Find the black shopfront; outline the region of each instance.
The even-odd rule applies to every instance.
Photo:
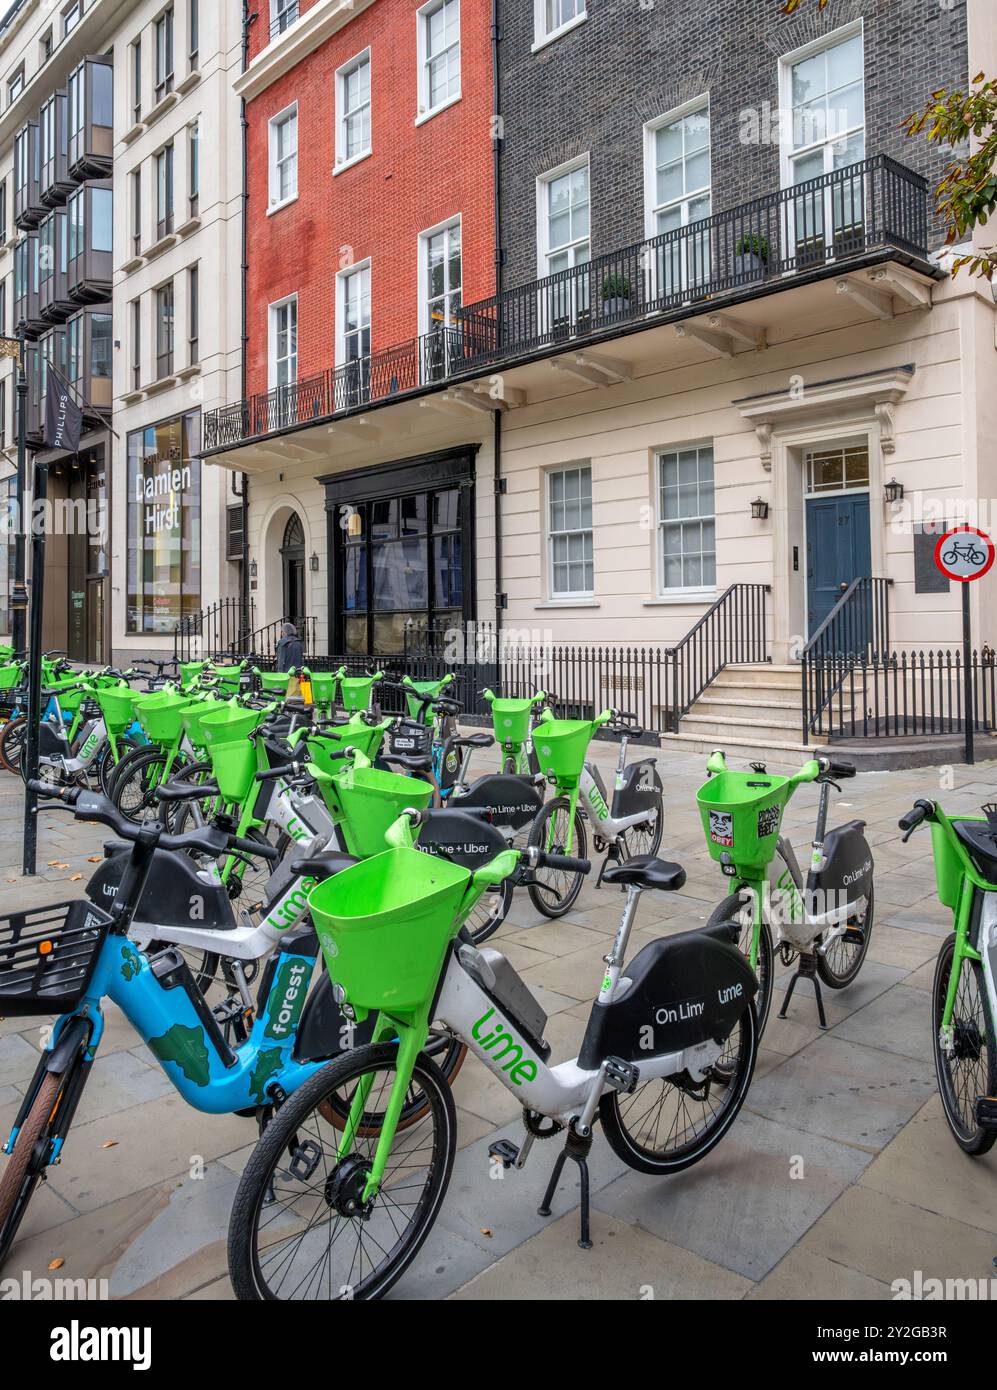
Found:
[[[462,625],[475,618],[475,445],[319,478],[325,489],[330,562],[329,573],[330,651],[355,656],[401,654],[422,644],[426,635]]]

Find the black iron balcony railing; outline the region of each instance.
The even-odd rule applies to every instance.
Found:
[[[387,398],[544,353],[555,352],[637,328],[683,318],[700,305],[767,291],[818,271],[844,270],[857,259],[882,249],[920,260],[927,260],[928,181],[884,155],[879,155],[509,290],[457,310],[454,321],[400,345],[207,414],[204,427],[204,450],[232,446],[245,439],[366,407]]]

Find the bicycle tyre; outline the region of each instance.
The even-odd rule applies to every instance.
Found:
[[[947,1123],[957,1144],[968,1155],[981,1156],[990,1151],[997,1139],[997,1128],[987,1128],[976,1123],[975,1102],[978,1095],[997,1096],[997,1039],[995,1035],[995,1021],[991,1014],[982,966],[977,962],[966,959],[962,961],[963,977],[971,980],[977,1003],[974,1011],[968,989],[964,996],[962,979],[957,989],[953,1022],[956,1027],[956,1047],[971,1052],[978,1049],[976,1060],[983,1065],[968,1073],[963,1083],[953,1077],[952,1061],[943,1050],[941,1039],[941,1024],[955,949],[956,936],[952,934],[943,943],[938,956],[932,990],[932,1042],[937,1082]],[[971,1105],[974,1111],[971,1124],[966,1109]],[[960,1109],[960,1091],[963,1104]]]
[[[763,1034],[771,1007],[774,979],[774,946],[769,924],[763,917],[760,928],[756,974],[758,989],[755,1000],[759,1037]],[[707,929],[721,925],[737,925],[740,929],[739,940],[735,943],[745,957],[749,958],[752,936],[751,907],[742,900],[740,892],[734,892],[716,907],[707,922]]]
[[[571,805],[568,796],[559,796],[547,803],[538,814],[529,832],[528,845],[546,852],[560,853],[583,859],[587,858],[587,839],[581,812],[576,808],[571,846],[562,843],[567,837],[558,826],[553,835],[554,850],[548,848],[548,824],[563,811],[565,822]],[[551,919],[561,918],[571,909],[581,890],[586,875],[579,873],[569,875],[571,882],[559,892],[553,876],[567,877],[560,870],[540,869],[534,875],[534,881],[528,884],[528,892],[535,909]],[[550,875],[552,879],[541,878],[540,875]]]
[[[283,1301],[284,1276],[291,1274],[292,1261],[307,1243],[299,1232],[267,1238],[266,1228],[291,1215],[298,1199],[316,1198],[303,1179],[297,1192],[281,1185],[296,1175],[279,1172],[279,1166],[293,1144],[300,1154],[300,1133],[314,1119],[316,1139],[322,1139],[316,1116],[330,1092],[375,1073],[395,1071],[398,1048],[393,1043],[360,1048],[322,1068],[283,1103],[267,1126],[244,1171],[233,1204],[228,1237],[229,1274],[239,1301]],[[306,1233],[328,1231],[328,1245],[316,1263],[321,1268],[320,1283],[295,1271],[288,1293],[328,1299],[371,1301],[383,1297],[409,1267],[433,1227],[450,1182],[456,1150],[456,1111],[450,1088],[434,1062],[420,1054],[411,1079],[431,1099],[428,1111],[433,1128],[429,1157],[417,1161],[428,1177],[408,1227],[399,1235],[397,1213],[403,1207],[393,1199],[384,1245],[375,1242],[385,1257],[383,1269],[367,1256],[370,1273],[355,1283],[333,1274],[332,1261],[336,1254],[349,1259],[351,1274],[365,1230],[380,1212],[389,1211],[383,1192],[391,1192],[390,1181],[374,1201],[367,1217],[347,1216],[329,1201],[336,1179],[345,1180],[350,1162],[362,1183],[364,1162],[372,1154],[376,1139],[359,1139],[355,1152],[338,1162],[339,1130],[328,1127],[334,1145],[332,1161],[321,1168],[320,1220],[306,1227]],[[422,1141],[421,1131],[417,1127],[400,1135],[399,1162],[413,1139]],[[282,1277],[277,1289],[271,1286],[274,1276],[264,1271],[263,1262],[274,1263]],[[288,1241],[297,1247],[288,1258],[281,1257]],[[351,1227],[348,1239],[337,1242],[348,1221]],[[420,1141],[412,1153],[425,1154],[428,1146]],[[267,1219],[280,1202],[276,1220]]]
[[[0,1267],[13,1243],[43,1169],[35,1160],[35,1149],[52,1117],[61,1091],[65,1073],[46,1073],[34,1102],[19,1132],[13,1149],[0,1176]]]
[[[842,989],[855,980],[867,954],[874,918],[874,888],[870,887],[865,918],[862,928],[863,941],[855,948],[847,967],[836,971],[830,952],[848,948],[842,937],[835,938],[827,954],[818,949],[816,958],[818,977],[830,989]]]

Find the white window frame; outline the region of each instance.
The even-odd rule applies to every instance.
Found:
[[[716,498],[716,448],[714,439],[699,439],[657,446],[652,453],[652,475],[654,492],[655,536],[655,568],[657,580],[657,598],[667,600],[696,600],[715,596],[719,592],[716,579],[717,551],[716,521],[717,517]],[[676,518],[665,519],[661,503],[662,475],[662,463],[664,455],[677,454],[690,449],[711,449],[714,457],[714,507],[713,512],[714,534],[715,575],[713,584],[690,586],[666,586],[664,582],[664,544],[663,528],[667,519],[675,522]],[[682,518],[679,520],[700,521],[706,519],[702,514],[697,517]]]
[[[338,68],[335,75],[335,162],[333,173],[338,174],[352,167],[372,154],[372,107],[373,87],[371,50],[369,46]],[[369,93],[368,106],[370,113],[370,138],[367,147],[348,157],[345,151],[346,79],[366,61],[369,73]]]
[[[548,209],[548,185],[555,180],[585,166],[588,172],[589,204],[590,211],[588,241],[591,255],[591,218],[592,196],[590,153],[586,153],[539,175],[536,181],[537,272],[538,278],[543,278],[551,273],[548,268],[548,260],[553,248],[549,244]]]
[[[420,335],[426,334],[432,329],[429,320],[429,283],[427,259],[429,242],[433,237],[457,227],[461,232],[461,272],[462,276],[461,295],[463,304],[463,238],[462,215],[459,213],[420,233],[418,239],[418,318]]]
[[[295,101],[269,119],[268,126],[268,201],[267,216],[272,215],[297,200],[299,195],[299,160],[300,152],[298,103]],[[295,121],[295,172],[293,193],[282,199],[279,198],[279,177],[277,155],[277,141],[278,127],[292,116]]]
[[[462,49],[460,0],[450,0],[458,5],[458,53],[459,75],[457,91],[435,106],[430,106],[428,65],[427,22],[430,16],[443,6],[446,0],[429,0],[416,11],[417,37],[417,92],[418,108],[415,125],[420,125],[460,100],[462,95],[463,55]]]
[[[268,305],[268,391],[274,391],[278,388],[277,373],[277,314],[293,304],[295,309],[296,343],[294,358],[295,368],[294,381],[298,381],[298,365],[299,361],[298,338],[299,319],[298,314],[298,295],[296,292]]]
[[[712,114],[709,93],[705,93],[646,123],[643,128],[644,206],[645,236],[649,241],[659,235],[656,224],[657,213],[662,210],[656,204],[656,137],[659,130],[691,115],[704,112],[709,126],[710,138],[709,142],[710,178],[705,191],[709,193],[711,213],[713,208],[712,193]],[[689,239],[683,237],[678,243],[679,249],[678,288],[693,292],[709,281],[709,270],[704,281],[695,280],[690,274]],[[663,291],[658,282],[662,278],[659,253],[649,255],[648,268],[651,298],[655,299]],[[685,218],[690,195],[683,195],[682,199],[673,199],[667,207],[680,206]],[[686,220],[681,226],[694,225]],[[704,196],[701,192],[692,197]]]
[[[583,0],[582,11],[553,30],[546,31],[546,0],[534,0],[534,40],[531,46],[531,51],[536,52],[576,28],[588,18],[587,9],[587,0]]]
[[[792,69],[796,64],[858,36],[863,40],[863,118],[861,130],[867,134],[868,126],[866,102],[868,85],[866,76],[864,20],[859,18],[814,41],[781,56],[778,73],[780,102],[780,175],[782,189],[792,187],[792,158],[807,148],[795,149],[793,142],[792,117]],[[828,139],[823,143],[828,147],[832,142]]]
[[[594,518],[594,498],[593,494],[594,474],[591,459],[581,459],[555,464],[544,470],[544,507],[543,532],[546,549],[546,583],[548,600],[554,604],[591,600],[595,595]],[[592,510],[592,524],[587,528],[580,528],[575,531],[554,532],[551,528],[551,479],[556,475],[586,469],[590,472],[590,499]],[[582,534],[588,532],[592,542],[592,565],[593,571],[592,588],[583,590],[557,591],[554,582],[554,561],[553,542],[555,535]]]
[[[352,264],[337,273],[335,299],[335,366],[340,367],[346,364],[344,321],[346,301],[346,282],[351,275],[366,270],[371,277],[371,317],[368,324],[372,332],[373,310],[373,289],[370,257]],[[371,349],[373,352],[373,342],[371,338]]]

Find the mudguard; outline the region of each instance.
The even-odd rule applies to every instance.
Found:
[[[620,981],[630,980],[630,987],[608,1006],[593,1005],[578,1061],[583,1069],[597,1069],[605,1057],[613,1056],[639,1064],[641,1057],[684,1050],[709,1040],[720,1041],[728,1037],[757,991],[757,980],[746,957],[724,937],[729,929],[721,924],[720,929],[691,931],[650,943],[626,966]]]
[[[853,903],[869,896],[873,881],[874,863],[871,849],[864,835],[865,822],[855,819],[827,832],[823,845],[822,866],[819,870],[811,869],[808,876],[804,898],[808,914],[815,916],[831,911],[835,907]]]
[[[472,784],[465,796],[451,800],[450,805],[453,810],[459,810],[462,806],[473,807],[489,807],[493,812],[493,820],[495,824],[518,830],[531,823],[542,808],[543,801],[542,792],[535,787],[529,778],[510,774],[486,774]]]
[[[611,814],[614,820],[632,816],[643,810],[660,810],[663,791],[663,785],[657,772],[655,759],[647,759],[627,765],[623,773],[623,785],[614,791]]]
[[[189,856],[156,849],[147,882],[134,915],[136,921],[145,924],[181,927],[204,927],[222,931],[234,929],[237,925],[226,886],[220,882],[214,883],[199,875],[197,864]],[[112,842],[105,846],[106,857],[87,885],[87,895],[95,904],[108,908],[113,901],[132,850],[130,846]]]

